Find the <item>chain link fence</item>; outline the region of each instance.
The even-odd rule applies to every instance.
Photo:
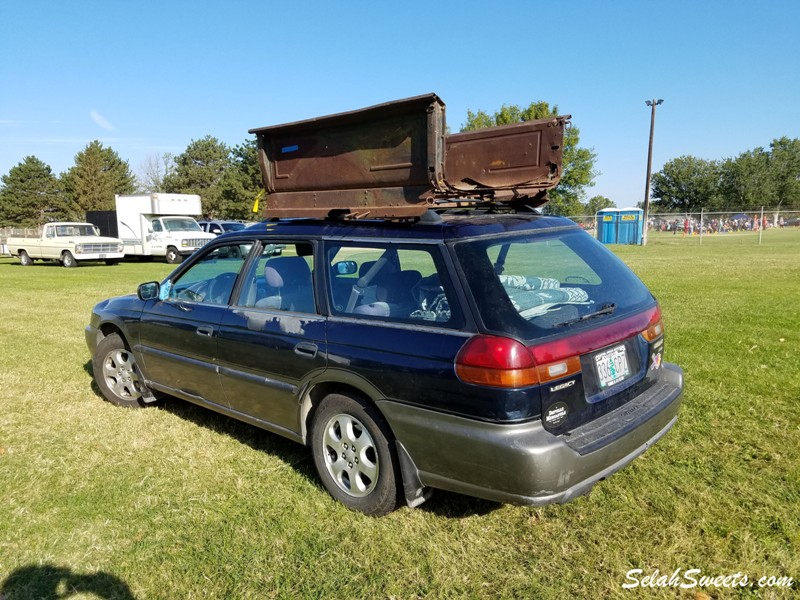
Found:
[[[800,234],[800,210],[787,210],[771,208],[754,211],[734,211],[671,213],[650,213],[648,220],[648,240],[663,238],[668,235],[686,237],[700,237],[707,235],[719,235],[753,233],[758,233],[781,230],[796,231]],[[568,217],[592,235],[597,235],[598,215],[581,215]]]

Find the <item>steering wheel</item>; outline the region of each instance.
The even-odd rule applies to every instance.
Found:
[[[184,299],[195,302],[203,302],[205,297],[205,296],[197,291],[188,288],[180,291],[177,296],[180,299]]]
[[[216,304],[227,304],[236,278],[236,273],[223,273],[208,282],[208,292],[206,295],[208,302]]]

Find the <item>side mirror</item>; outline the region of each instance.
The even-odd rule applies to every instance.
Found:
[[[137,295],[140,300],[146,301],[158,298],[160,291],[160,284],[156,281],[145,283],[138,286],[137,291]]]
[[[354,261],[340,261],[333,265],[334,270],[337,275],[351,275],[356,273],[358,269],[357,263]]]

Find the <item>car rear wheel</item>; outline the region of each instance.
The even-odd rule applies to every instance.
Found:
[[[34,261],[33,261],[25,250],[21,250],[19,254],[19,258],[21,266],[28,266],[32,265]]]
[[[107,336],[99,342],[95,351],[92,362],[94,379],[106,400],[119,406],[134,408],[142,407],[156,399],[152,392],[146,386],[137,366],[133,355],[125,344],[121,336],[115,333]]]
[[[398,504],[398,485],[401,481],[394,444],[391,434],[377,409],[353,396],[338,394],[332,394],[324,398],[313,419],[311,444],[315,466],[324,486],[331,495],[350,509],[369,515],[384,515],[394,510]]]
[[[172,264],[178,264],[182,262],[182,257],[175,247],[170,246],[167,250],[166,255],[166,259],[167,263]]]
[[[78,266],[78,263],[70,251],[65,251],[62,256],[61,262],[64,267],[69,268],[73,268]]]

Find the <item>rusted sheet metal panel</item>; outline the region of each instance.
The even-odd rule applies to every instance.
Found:
[[[329,211],[349,209],[375,216],[402,216],[422,214],[433,201],[425,195],[441,179],[444,160],[444,104],[434,93],[345,113],[283,125],[250,130],[257,135],[260,163],[267,196],[265,211],[268,216],[327,215]]]
[[[571,116],[563,116],[553,118],[448,135],[446,141],[445,179],[453,196],[468,197],[472,195],[488,195],[497,200],[514,197],[543,197],[543,192],[557,185],[561,176],[564,129]]]
[[[485,202],[520,199],[530,207],[546,203],[545,191],[555,186],[560,178],[564,126],[570,117],[562,117],[453,135],[445,135],[445,105],[434,93],[349,112],[281,125],[250,130],[257,138],[263,181],[267,194],[264,217],[326,216],[333,211],[347,213],[352,216],[378,218],[404,218],[420,216],[430,207],[443,203],[473,199]]]

